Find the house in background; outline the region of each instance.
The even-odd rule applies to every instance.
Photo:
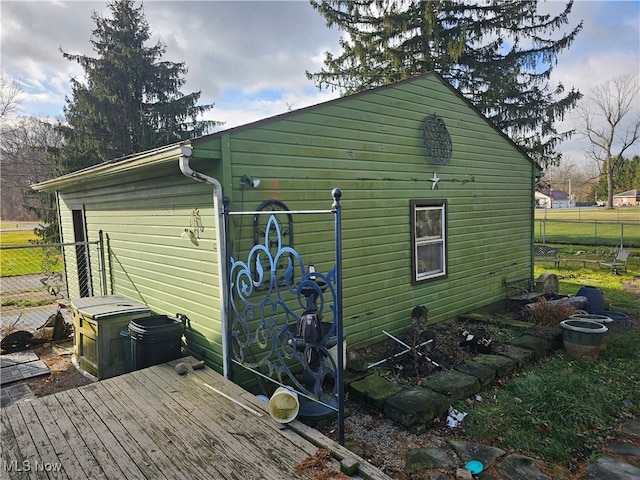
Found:
[[[613,207],[640,206],[640,190],[634,189],[617,194],[613,196]]]
[[[547,195],[541,192],[537,191],[535,193],[535,204],[537,208],[552,208],[552,198]]]
[[[223,308],[229,293],[223,280],[227,252],[240,259],[257,243],[254,216],[234,216],[228,226],[229,245],[223,245],[222,197],[227,197],[232,212],[255,211],[267,205],[298,211],[332,207],[331,190],[338,186],[342,192],[342,255],[343,323],[352,348],[385,339],[383,331],[396,333],[411,325],[411,312],[417,305],[428,307],[428,323],[450,319],[467,312],[499,305],[505,300],[505,279],[533,273],[532,249],[535,181],[541,168],[438,74],[428,74],[172,145],[118,159],[37,184],[35,190],[57,192],[62,241],[105,239],[106,294],[122,294],[145,303],[157,314],[183,313],[190,319],[185,335],[188,351],[220,371],[226,354],[222,331],[232,313]],[[291,215],[289,242],[322,273],[332,266],[334,236],[332,223]],[[79,266],[78,249],[64,249],[70,296],[100,295],[97,275],[74,278],[70,274]]]
[[[540,192],[551,200],[551,204],[548,208],[575,208],[576,205],[574,197],[568,193],[560,190],[553,190],[549,191]]]

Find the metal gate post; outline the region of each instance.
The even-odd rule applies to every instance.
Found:
[[[338,399],[338,417],[339,429],[338,440],[340,445],[344,446],[344,424],[345,420],[344,415],[344,384],[343,380],[344,364],[344,344],[342,290],[342,256],[341,233],[341,206],[340,202],[342,194],[341,189],[335,188],[332,192],[334,202],[332,206],[335,216],[335,225],[336,289],[336,299],[337,357],[337,369],[336,376]]]
[[[223,327],[224,331],[222,333],[226,338],[225,347],[223,350],[223,356],[224,370],[226,373],[226,378],[233,381],[233,367],[231,342],[232,338],[230,317],[231,313],[231,296],[229,276],[231,262],[230,239],[229,217],[230,211],[230,197],[223,197],[223,218],[225,241],[225,252],[223,252],[223,259],[225,263],[225,268],[221,269],[224,273],[224,277],[220,281],[225,282],[225,298],[221,299],[226,305],[226,309],[228,317],[227,325]]]

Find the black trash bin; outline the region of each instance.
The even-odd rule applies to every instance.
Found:
[[[131,343],[132,370],[137,370],[173,360],[181,357],[181,342],[184,331],[184,325],[179,319],[169,316],[158,315],[132,320],[129,324],[129,328]]]

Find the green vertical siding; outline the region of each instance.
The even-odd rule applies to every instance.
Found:
[[[170,167],[147,168],[144,174],[104,185],[86,185],[79,191],[62,193],[63,232],[72,232],[70,209],[85,206],[89,241],[97,240],[99,230],[103,231],[109,284],[108,293],[125,295],[148,304],[154,313],[174,315],[178,313],[185,313],[191,321],[186,334],[189,350],[222,365],[221,328],[218,264],[212,188],[184,177],[173,163]],[[180,235],[189,226],[193,209],[198,209],[202,227],[196,244]],[[74,295],[78,294],[77,286],[71,290]]]
[[[344,304],[345,323],[350,344],[382,339],[381,330],[397,331],[410,325],[410,312],[417,304],[429,307],[431,321],[442,320],[504,299],[504,278],[531,271],[532,163],[492,127],[480,115],[434,76],[335,101],[273,121],[266,121],[228,134],[232,177],[232,210],[253,210],[264,200],[279,199],[295,210],[331,207],[330,191],[336,186],[343,190]],[[434,198],[448,201],[448,278],[413,285],[411,281],[411,241],[409,200]],[[295,245],[305,257],[314,261],[318,269],[332,265],[332,228],[315,218],[295,217]],[[448,166],[433,165],[427,160],[422,138],[422,126],[427,115],[435,113],[443,118],[452,137],[453,159]],[[234,254],[246,253],[252,244],[251,221],[234,224]],[[262,180],[258,189],[239,189],[243,173]],[[430,179],[435,171],[441,180],[434,191]],[[202,144],[215,145],[218,138]]]
[[[505,299],[504,278],[532,272],[533,176],[535,169],[530,160],[436,76],[425,76],[193,140],[193,170],[215,169],[207,174],[219,179],[234,211],[251,211],[267,200],[281,200],[294,210],[331,208],[331,190],[338,186],[343,192],[343,256],[344,320],[350,345],[381,340],[383,330],[394,332],[410,325],[410,311],[418,304],[429,308],[429,321],[440,321]],[[71,229],[69,208],[74,204],[85,204],[90,241],[96,238],[98,229],[105,233],[113,293],[121,293],[146,302],[158,313],[187,313],[193,325],[188,338],[195,352],[222,364],[218,266],[215,251],[215,222],[211,187],[185,178],[177,168],[178,153],[157,165],[126,168],[98,170],[70,186],[70,182],[60,189],[63,198],[62,225],[66,233]],[[410,208],[411,199],[441,199],[447,201],[448,277],[412,285]],[[294,216],[295,248],[324,273],[333,265],[333,220],[331,216]],[[448,166],[434,165],[427,159],[422,137],[423,122],[430,113],[442,117],[452,137],[453,157]],[[252,217],[232,217],[230,250],[236,258],[245,258],[253,243]],[[193,208],[198,208],[205,228],[198,246],[179,238]],[[245,174],[262,180],[258,189],[240,188],[240,177]],[[431,187],[434,171],[440,179],[437,190]]]

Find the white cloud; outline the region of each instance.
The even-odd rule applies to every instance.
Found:
[[[185,63],[189,70],[183,92],[202,91],[201,103],[216,103],[209,115],[214,119],[225,121],[227,128],[285,112],[290,107],[298,109],[335,97],[336,93],[317,90],[304,74],[306,70],[316,72],[322,68],[325,50],[338,52],[340,32],[326,27],[324,18],[305,1],[170,1],[148,0],[144,3],[144,13],[152,32],[152,42],[160,41],[166,45],[165,60]],[[1,66],[4,72],[20,81],[25,87],[23,110],[28,114],[62,115],[65,95],[70,95],[69,77],[82,76],[82,69],[75,63],[64,59],[59,49],[72,54],[94,55],[89,41],[95,25],[91,18],[92,11],[107,15],[106,1],[28,1],[1,0],[0,5]],[[582,1],[575,2],[567,30],[584,19],[584,27],[569,50],[560,54],[550,85],[562,82],[567,89],[574,87],[585,93],[597,84],[624,73],[640,73],[640,1]],[[579,142],[575,139],[561,147],[575,159],[584,156]],[[542,1],[539,8],[557,12],[562,4]],[[568,128],[575,126],[575,119],[571,116],[562,124]]]

